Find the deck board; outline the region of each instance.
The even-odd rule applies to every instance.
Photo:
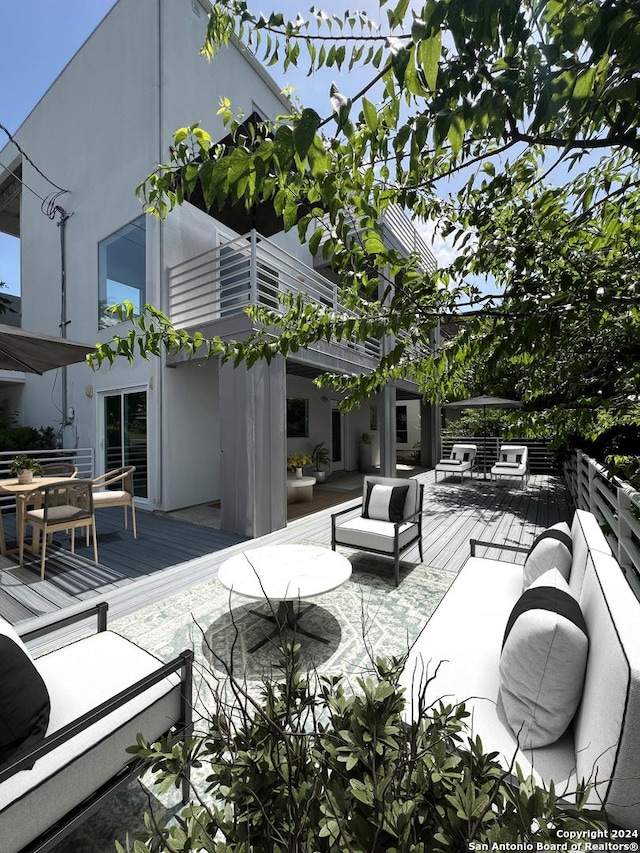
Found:
[[[5,568],[12,563],[5,558],[0,576],[0,614],[13,623],[30,623],[41,616],[99,596],[109,601],[111,620],[216,575],[219,565],[230,556],[249,547],[299,542],[330,545],[332,512],[359,503],[345,491],[346,502],[291,521],[286,528],[252,540],[153,513],[138,512],[138,539],[122,526],[122,514],[118,508],[101,510],[98,519],[99,566],[93,564],[91,548],[86,548],[82,536],[76,543],[76,557],[60,547],[48,565],[45,581],[39,579],[39,564],[33,556],[24,568]],[[544,474],[531,476],[528,487],[479,479],[460,481],[451,477],[434,481],[433,470],[415,475],[425,486],[423,544],[424,564],[457,573],[469,556],[469,540],[473,538],[528,547],[542,528],[561,520],[570,521],[574,509],[562,479]],[[402,563],[418,562],[418,549],[415,545],[404,555]],[[7,539],[12,538],[11,519],[4,516]],[[503,552],[501,558],[521,561],[524,557]],[[58,545],[67,544],[63,534],[56,537]],[[499,556],[493,550],[487,556]]]

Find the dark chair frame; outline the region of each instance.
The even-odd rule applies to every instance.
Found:
[[[417,542],[421,561],[423,561],[422,530],[422,524],[424,489],[422,482],[419,486],[419,507],[417,511],[400,522],[388,522],[394,526],[394,544],[393,553],[374,548],[340,542],[336,535],[339,527],[336,523],[336,519],[363,506],[363,501],[346,509],[337,512],[331,515],[331,547],[335,552],[337,544],[358,551],[378,554],[389,557],[393,555],[394,563],[395,586],[399,586],[399,564],[400,556]],[[399,548],[399,533],[400,527],[407,523],[414,523],[417,522],[416,535],[403,546]]]
[[[193,732],[193,718],[192,705],[194,652],[188,649],[166,664],[159,663],[158,669],[47,737],[39,746],[0,773],[0,783],[33,764],[36,760],[50,752],[82,731],[172,674],[180,672],[181,681],[181,719],[169,728],[165,735],[171,734],[177,739],[189,739]],[[143,771],[143,762],[133,756],[118,772],[114,777],[76,806],[40,837],[23,849],[20,853],[45,853],[53,848],[104,804],[105,800]],[[20,634],[21,638],[25,643],[95,615],[97,619],[97,632],[107,630],[107,602],[101,602],[90,608]],[[184,769],[181,792],[183,805],[188,802],[190,789],[189,766]]]

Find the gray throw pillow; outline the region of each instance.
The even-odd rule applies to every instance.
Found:
[[[569,581],[572,559],[572,543],[570,529],[566,522],[560,522],[545,530],[537,537],[532,545],[526,558],[523,570],[523,589],[527,588],[540,576],[552,568],[558,569],[565,580]]]
[[[517,738],[520,748],[538,748],[555,742],[570,725],[582,696],[589,644],[586,624],[579,605],[559,571],[552,569],[537,579],[522,595],[514,607],[507,623],[499,665],[500,693],[508,722]]]

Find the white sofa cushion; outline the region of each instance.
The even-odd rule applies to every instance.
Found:
[[[133,745],[139,732],[152,741],[169,729],[172,724],[180,719],[180,681],[178,675],[172,675],[95,723],[38,760],[32,770],[19,772],[0,784],[0,821],[3,833],[3,853],[14,853],[39,836],[79,802],[79,788],[83,795],[89,795],[112,778],[131,757],[126,754],[127,747]],[[51,734],[155,670],[162,664],[157,658],[116,634],[106,631],[83,639],[37,659],[37,666],[47,686],[51,700],[51,714],[47,735]]]
[[[589,644],[586,624],[577,602],[559,571],[554,568],[537,578],[522,595],[514,607],[508,619],[499,666],[500,680],[500,693],[506,716],[519,744],[526,748],[537,748],[554,743],[570,725],[581,698]]]
[[[574,722],[577,769],[577,776],[595,783],[592,800],[604,799],[611,822],[626,828],[640,828],[640,603],[634,594],[616,560],[610,555],[594,550],[589,554],[581,587],[580,604],[589,629],[590,649],[582,701]]]
[[[50,702],[46,686],[32,659],[30,654],[12,626],[4,619],[0,617],[0,769],[11,764],[35,747],[44,739],[49,722]]]
[[[420,696],[427,677],[433,675],[439,664],[437,675],[426,687],[423,698],[426,705],[442,700],[449,703],[464,701],[471,714],[469,722],[473,735],[480,735],[486,751],[496,751],[498,760],[507,771],[515,757],[525,775],[532,774],[539,785],[553,778],[559,795],[571,793],[575,789],[573,735],[571,729],[552,746],[529,750],[521,750],[509,726],[499,699],[499,657],[507,619],[522,590],[522,566],[473,556],[465,564],[412,647],[399,682],[407,691],[408,703],[404,715],[408,721],[416,718],[421,708]]]
[[[525,561],[523,573],[523,588],[527,588],[539,577],[552,568],[558,569],[565,581],[569,580],[572,562],[572,544],[570,528],[566,522],[559,522],[541,533],[535,540],[530,549]]]
[[[373,549],[392,554],[394,553],[394,523],[360,517],[343,521],[336,529],[336,543],[366,550]],[[399,550],[416,538],[416,522],[401,523],[398,532]]]
[[[403,520],[403,513],[409,485],[396,486],[377,484],[367,481],[362,513],[363,518],[394,522]]]

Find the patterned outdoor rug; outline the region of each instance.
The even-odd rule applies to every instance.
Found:
[[[298,635],[301,664],[305,669],[354,677],[371,671],[371,657],[402,655],[418,634],[456,576],[450,572],[421,565],[401,564],[401,584],[394,587],[392,560],[345,550],[352,563],[353,573],[350,581],[334,591],[301,603],[302,611],[311,604],[299,621],[305,629],[326,639],[326,643]],[[194,687],[198,702],[206,704],[211,676],[225,677],[227,667],[232,667],[234,675],[244,680],[251,691],[258,691],[263,678],[270,676],[278,660],[278,640],[268,642],[255,652],[247,651],[270,632],[272,625],[251,611],[268,606],[229,593],[215,578],[111,623],[111,628],[166,661],[185,648],[195,649],[197,673]],[[125,833],[140,824],[140,810],[148,807],[139,786],[135,782],[116,801],[81,827],[56,853],[73,849],[75,853],[112,853],[116,837],[123,843]],[[161,797],[166,807],[175,809],[175,798]],[[292,635],[287,633],[283,639],[292,640]]]

